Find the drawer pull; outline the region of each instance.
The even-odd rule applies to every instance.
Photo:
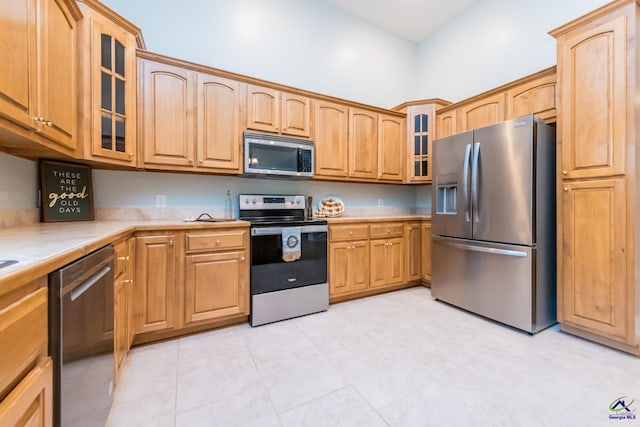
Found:
[[[216,242],[215,242],[218,247],[221,243],[220,240],[216,240]]]
[[[116,258],[120,261],[127,261],[129,260],[129,256],[123,256]]]
[[[241,261],[245,261],[245,257],[243,255],[240,259]]]

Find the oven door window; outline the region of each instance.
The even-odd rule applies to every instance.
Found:
[[[301,233],[301,256],[298,260],[291,262],[285,262],[282,257],[282,238],[281,234],[275,235],[251,236],[251,295],[323,283],[327,282],[327,232]]]

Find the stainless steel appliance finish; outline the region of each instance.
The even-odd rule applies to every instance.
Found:
[[[532,333],[537,332],[556,323],[555,266],[555,131],[530,115],[434,141],[433,230],[432,267],[432,295],[436,298],[481,315]]]
[[[310,140],[255,132],[244,132],[244,175],[249,176],[256,176],[270,178],[282,178],[293,179],[311,178],[314,174],[315,151],[314,142]]]
[[[77,426],[104,425],[111,407],[113,397],[114,345],[113,324],[114,320],[113,267],[114,249],[110,244],[49,275],[49,350],[54,362],[54,426]]]
[[[246,195],[239,195],[240,219],[251,221],[251,275],[250,284],[251,306],[251,325],[255,326],[326,310],[328,309],[327,256],[327,235],[328,227],[326,221],[305,219],[305,197],[298,195]],[[287,235],[293,230],[300,233],[299,244],[300,257],[294,261],[285,261],[283,257],[283,235]]]

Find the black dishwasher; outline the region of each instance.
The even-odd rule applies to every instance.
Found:
[[[109,245],[97,250],[49,275],[49,351],[54,363],[54,426],[104,426],[112,403],[114,363],[114,276],[113,269],[114,251],[113,246]]]

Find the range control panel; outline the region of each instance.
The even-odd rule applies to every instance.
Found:
[[[301,195],[257,195],[239,194],[239,210],[249,210],[282,209],[305,209],[305,196]]]

